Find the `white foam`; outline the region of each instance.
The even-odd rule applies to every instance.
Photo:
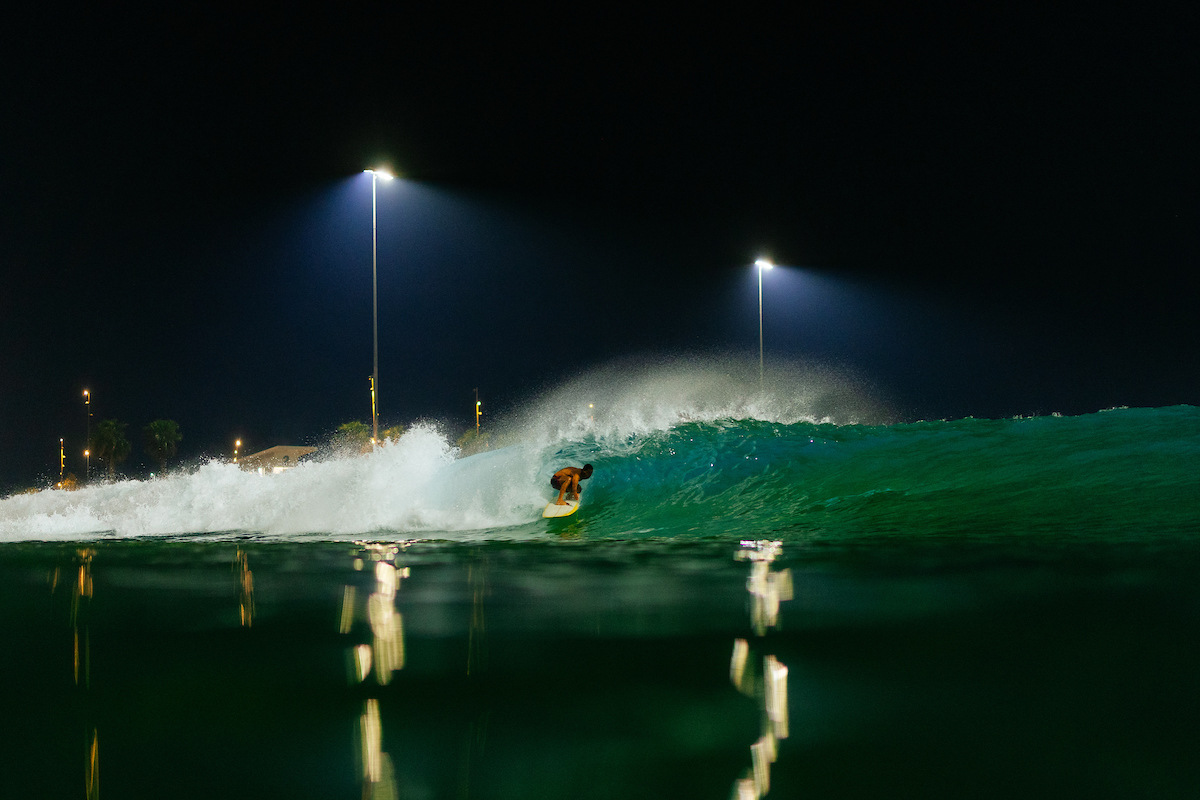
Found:
[[[179,474],[149,481],[131,480],[99,485],[72,492],[51,490],[0,500],[0,541],[43,540],[73,540],[103,536],[128,537],[246,531],[281,537],[310,533],[353,536],[379,531],[404,532],[465,531],[512,526],[538,519],[548,490],[539,456],[526,447],[515,446],[463,459],[433,427],[418,424],[396,442],[365,456],[302,464],[280,475],[257,475],[226,463],[210,463],[191,474]]]

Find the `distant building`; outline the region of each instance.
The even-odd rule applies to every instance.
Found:
[[[316,451],[316,447],[294,446],[276,446],[238,459],[238,466],[244,470],[257,472],[261,474],[273,473],[278,474],[296,466],[301,458]]]

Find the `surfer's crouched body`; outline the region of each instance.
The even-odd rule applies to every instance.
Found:
[[[591,464],[586,464],[581,468],[568,467],[560,470],[553,475],[550,481],[552,488],[559,490],[559,495],[555,505],[565,505],[564,496],[568,499],[580,500],[580,481],[590,478],[593,472],[593,468]]]

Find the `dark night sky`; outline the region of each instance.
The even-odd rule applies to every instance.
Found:
[[[157,416],[181,422],[183,458],[222,451],[238,435],[255,448],[314,439],[349,418],[370,419],[370,184],[361,169],[386,162],[412,180],[380,186],[380,329],[382,421],[434,418],[465,429],[477,386],[491,411],[513,406],[555,380],[619,356],[718,350],[757,355],[753,259],[762,252],[803,271],[769,273],[766,302],[768,356],[818,359],[865,375],[901,418],[1090,412],[1117,405],[1200,404],[1196,265],[1200,249],[1200,46],[1189,17],[1010,15],[999,10],[938,14],[830,4],[797,11],[759,5],[730,14],[645,10],[634,16],[561,9],[553,13],[419,11],[383,4],[299,15],[224,9],[156,15],[134,10],[34,11],[8,18],[0,40],[0,488],[27,485],[56,472],[58,437],[68,438],[68,469],[77,469],[83,434],[82,389],[94,392],[96,417],[128,421],[131,437]],[[130,473],[145,460],[135,444]]]

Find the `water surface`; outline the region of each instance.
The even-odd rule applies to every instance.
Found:
[[[1200,795],[1200,688],[1199,488],[1200,409],[1120,409],[1086,416],[873,424],[696,402],[663,408],[628,405],[619,420],[578,415],[474,457],[460,458],[434,427],[420,427],[371,456],[308,464],[280,476],[259,476],[216,462],[189,474],[0,500],[0,674],[6,722],[0,786],[8,797],[207,797],[627,798],[688,797],[1194,797]],[[540,520],[554,468],[586,461],[597,467],[580,512],[567,520]]]

